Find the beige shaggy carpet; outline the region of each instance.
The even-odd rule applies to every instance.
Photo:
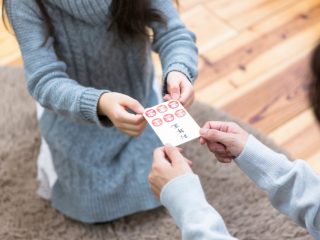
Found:
[[[100,240],[104,239],[113,240],[163,240],[180,239],[180,234],[172,219],[163,208],[126,217],[107,224],[97,225],[87,225],[68,219],[51,207],[49,202],[41,199],[35,194],[37,186],[36,177],[36,157],[38,152],[40,139],[37,124],[34,100],[27,93],[22,70],[14,68],[0,68],[0,218],[0,240],[7,240],[19,239],[28,240],[77,240],[81,239]],[[200,175],[208,199],[218,210],[222,214],[231,233],[239,239],[275,240],[290,239],[310,239],[305,230],[293,223],[273,209],[268,202],[266,194],[256,188],[254,184],[233,164],[224,165],[216,163],[214,156],[196,142],[185,144],[185,155],[194,161],[194,171]],[[196,102],[190,111],[200,125],[209,120],[232,120],[229,116],[219,111]],[[251,132],[274,149],[278,149],[274,144],[251,128],[245,125],[247,130]]]

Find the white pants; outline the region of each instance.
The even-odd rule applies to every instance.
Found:
[[[51,190],[53,186],[57,179],[57,175],[53,165],[52,156],[48,145],[46,141],[42,136],[41,138],[41,142],[40,149],[37,161],[37,179],[39,182],[39,187],[37,191],[37,194],[41,197],[48,200],[51,199]],[[37,105],[37,119],[40,120],[44,110],[38,102]]]
[[[39,187],[37,191],[37,194],[41,197],[45,199],[50,200],[51,198],[51,194],[52,188],[54,185],[57,179],[57,175],[53,165],[52,156],[48,145],[46,141],[42,136],[41,138],[41,142],[40,149],[37,161],[37,179],[39,182]],[[157,96],[159,104],[161,101],[162,103],[162,99],[158,82],[155,78],[153,84],[153,88]],[[38,102],[37,105],[37,119],[40,120],[44,110]]]

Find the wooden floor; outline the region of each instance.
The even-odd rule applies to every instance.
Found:
[[[223,110],[249,123],[272,138],[295,158],[306,159],[316,171],[320,172],[320,132],[310,109],[307,98],[310,75],[308,65],[311,52],[320,39],[320,0],[314,0],[203,0],[180,0],[180,9],[182,18],[189,28],[197,34],[198,44],[200,51],[200,76],[195,86],[197,99],[212,106]],[[22,63],[17,45],[13,37],[8,34],[0,24],[0,65],[21,65]],[[160,77],[161,72],[158,58],[154,56],[157,72]]]

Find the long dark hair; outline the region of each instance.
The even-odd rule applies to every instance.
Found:
[[[110,6],[110,10],[112,18],[110,26],[106,26],[110,29],[108,30],[116,30],[122,39],[128,38],[132,38],[141,37],[145,38],[149,37],[149,33],[146,27],[152,22],[158,22],[162,24],[166,24],[166,20],[162,13],[156,9],[151,8],[151,0],[113,0]],[[48,36],[52,34],[53,28],[50,18],[42,0],[35,0],[37,3],[41,11],[48,30]],[[3,1],[2,12],[3,21],[6,25],[5,16],[5,7],[4,7],[6,0]],[[175,1],[178,6],[178,0],[175,0]]]
[[[320,43],[315,49],[312,56],[311,60],[311,64],[312,80],[310,87],[310,102],[312,106],[313,110],[314,113],[319,123],[320,121]]]

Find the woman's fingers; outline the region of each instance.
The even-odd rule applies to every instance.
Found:
[[[200,137],[199,140],[200,144],[202,145],[206,143],[207,143],[206,139],[202,137]]]
[[[210,129],[210,121],[207,121],[202,127],[202,129]]]
[[[216,121],[209,121],[207,122],[206,122],[202,128],[205,129],[214,129],[219,131],[228,132],[228,129],[231,124],[234,124],[230,122]]]
[[[165,157],[165,154],[164,147],[159,147],[155,149],[153,153],[153,162],[155,163],[160,161],[165,160],[167,161]]]
[[[231,163],[234,158],[223,155],[217,154],[215,155],[218,161],[222,163]]]
[[[171,161],[172,165],[181,164],[179,163],[184,163],[186,160],[182,154],[181,153],[180,149],[179,149],[175,147],[170,145],[166,145],[164,149],[167,156],[170,161]]]
[[[226,147],[222,144],[220,143],[214,142],[212,143],[208,143],[208,147],[210,150],[211,151],[215,153],[226,153],[227,151]]]
[[[155,184],[151,184],[151,189],[152,191],[155,195],[157,199],[160,199],[160,194],[161,190],[157,187],[153,185]],[[152,180],[153,182],[152,177],[150,181],[152,182]]]
[[[225,132],[214,129],[201,129],[200,132],[201,137],[205,138],[208,142],[215,143],[221,143],[226,146],[229,146],[233,141],[233,135]]]

